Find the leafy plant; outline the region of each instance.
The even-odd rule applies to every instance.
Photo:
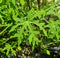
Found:
[[[0,3],[0,52],[6,54],[7,56],[11,53],[15,55],[16,57],[16,49],[20,50],[18,51],[22,50],[21,44],[22,45],[28,43],[31,47],[32,52],[36,46],[40,46],[38,47],[41,48],[41,52],[42,50],[44,54],[45,52],[50,55],[50,53],[48,49],[48,46],[51,44],[55,44],[55,43],[59,44],[60,40],[60,35],[59,37],[60,33],[60,22],[59,24],[60,20],[60,13],[58,13],[58,11],[60,8],[57,8],[59,3],[60,2],[54,2],[56,3],[51,2],[50,4],[46,5],[44,5],[48,2],[45,1],[43,6],[44,6],[44,7],[40,9],[38,8],[37,7],[38,3],[37,2],[38,0],[37,1],[33,0],[33,1],[31,0],[29,3],[29,5],[25,4],[28,3],[27,0],[16,0],[18,1],[14,0],[7,0],[9,1],[5,0],[1,0]],[[33,4],[35,5],[36,3],[35,9],[34,6],[32,4]],[[55,18],[55,17],[57,17],[56,21]],[[53,17],[50,17],[51,15]],[[48,16],[49,14],[50,16]],[[47,19],[46,17],[47,15]]]

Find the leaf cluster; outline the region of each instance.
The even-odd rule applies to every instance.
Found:
[[[53,3],[53,5],[51,2],[51,6],[46,6],[43,8],[39,10],[39,9],[36,8],[38,7],[34,8],[33,5],[30,11],[28,8],[28,7],[29,6],[24,4],[28,2],[24,0],[1,0],[0,3],[0,52],[1,52],[7,55],[10,53],[14,54],[16,57],[16,49],[21,50],[22,50],[21,44],[22,45],[23,45],[27,43],[31,46],[31,50],[35,50],[33,49],[37,46],[40,46],[38,47],[42,49],[40,50],[44,52],[43,53],[47,52],[45,53],[50,54],[48,50],[47,51],[48,47],[49,46],[52,44],[59,44],[60,40],[60,35],[59,37],[60,33],[60,13],[58,12],[60,9],[59,7],[58,9],[58,1],[57,3]],[[33,1],[32,1],[33,3],[35,2]]]

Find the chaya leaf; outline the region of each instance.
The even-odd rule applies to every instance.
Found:
[[[24,5],[24,0],[20,0],[21,5]]]

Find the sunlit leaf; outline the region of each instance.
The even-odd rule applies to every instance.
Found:
[[[2,3],[2,0],[0,0],[0,3]]]
[[[48,50],[46,50],[46,52],[49,56],[50,55],[50,51]]]
[[[24,5],[24,0],[20,0],[21,5]]]

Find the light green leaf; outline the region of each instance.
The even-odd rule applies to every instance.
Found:
[[[48,50],[46,50],[46,52],[49,56],[50,55],[50,51]]]
[[[43,28],[42,27],[43,32],[45,35],[46,37],[47,35],[47,31]]]
[[[24,0],[20,0],[21,5],[24,5]]]
[[[31,34],[30,35],[28,39],[29,40],[29,44],[31,44],[33,39],[33,36],[35,35]]]
[[[18,50],[22,50],[23,49],[19,46],[18,45]]]
[[[7,26],[4,30],[0,32],[0,35],[4,33],[12,24],[11,24]]]
[[[16,51],[12,49],[11,50],[12,54],[16,56]]]
[[[22,36],[21,38],[23,31],[24,33],[25,23],[19,31],[18,34],[18,45],[19,47],[22,39]]]
[[[15,0],[12,0],[13,5],[15,6]]]
[[[2,0],[0,0],[0,3],[2,3]]]
[[[13,31],[15,31],[15,29],[21,24],[16,24],[18,25],[14,25],[10,30],[9,33]]]

